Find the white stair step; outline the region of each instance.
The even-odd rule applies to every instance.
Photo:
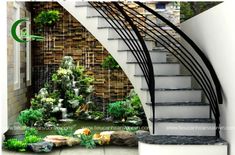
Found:
[[[180,73],[180,64],[176,63],[153,63],[154,70],[154,74],[157,75],[179,75]],[[138,75],[143,75],[143,73],[139,65],[137,64],[136,63],[135,70],[135,74]]]
[[[117,32],[115,31],[117,30],[119,33],[124,34],[122,33],[126,34],[128,31],[129,36],[130,35],[132,34],[136,39],[138,37],[136,36],[134,31],[132,30],[130,31],[126,30],[126,31],[122,29],[117,29],[115,30],[112,28],[108,28],[109,32],[109,33],[108,37],[112,39],[114,38],[121,39],[121,38]]]
[[[118,49],[121,50],[129,50],[128,46],[127,45],[124,40],[120,39],[112,38],[114,39],[109,39],[109,40],[111,43],[111,45],[113,40],[114,42],[113,43],[116,41],[118,41]],[[152,50],[152,49],[154,46],[154,42],[152,41],[145,41],[146,47],[147,45],[148,50]],[[128,43],[128,40],[127,41]]]
[[[83,1],[77,1],[75,2],[75,6],[76,8],[83,7],[93,7],[87,2],[83,2],[85,1],[81,2]]]
[[[206,154],[207,155],[227,155],[228,153],[228,143],[222,139],[218,138],[214,136],[169,136],[163,135],[165,136],[151,135],[146,135],[138,138],[139,142],[138,147],[139,151],[139,155],[202,155]]]
[[[184,75],[180,76],[172,75],[162,76],[162,75],[160,76],[155,76],[155,88],[170,88],[174,89],[185,88],[191,88],[191,76],[182,76]],[[142,81],[142,88],[148,88],[145,78],[143,76],[141,77]]]
[[[155,107],[155,118],[209,118],[209,112],[210,108],[209,104],[203,103],[195,104],[197,103],[192,104],[188,103],[170,104],[164,103],[166,104],[157,104],[156,102]],[[153,108],[151,107],[150,107],[151,109]]]
[[[149,51],[152,62],[166,62],[166,54],[168,53],[164,52],[150,51]],[[127,52],[127,62],[137,62],[137,61],[131,51]]]
[[[107,21],[107,20],[102,17],[94,17],[98,19],[98,28],[103,28],[106,27],[104,28],[109,27],[111,28],[112,27]],[[110,22],[112,21],[108,19]]]
[[[201,90],[197,89],[156,89],[155,92],[155,101],[160,102],[201,102],[202,92]],[[150,98],[149,91],[146,89],[142,89],[144,93],[145,91],[146,93],[148,103],[149,101],[150,103]]]
[[[192,136],[215,136],[216,127],[214,122],[210,119],[202,118],[188,118],[186,119],[182,118],[178,118],[176,119],[155,119],[155,135],[173,135]],[[153,119],[149,119],[152,121],[153,121]]]
[[[90,17],[102,17],[102,16],[97,10],[92,7],[87,7],[87,15],[88,19]]]

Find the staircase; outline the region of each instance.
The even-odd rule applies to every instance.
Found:
[[[155,103],[151,103],[151,96],[149,86],[146,81],[146,77],[140,64],[144,62],[138,62],[138,61],[124,39],[118,34],[116,29],[121,32],[126,30],[110,25],[109,20],[114,23],[116,22],[105,18],[87,2],[59,1],[60,4],[84,26],[109,52],[114,57],[128,77],[140,98],[147,118],[150,131],[153,135],[140,137],[139,150],[139,154],[145,154],[154,155],[152,154],[167,155],[173,154],[186,155],[203,154],[206,149],[209,155],[223,155],[227,154],[227,144],[223,140],[216,137],[216,120],[212,113],[211,105],[209,101],[203,98],[203,90],[200,88],[192,88],[192,74],[181,74],[181,65],[179,62],[171,62],[167,61],[167,49],[162,46],[155,46],[155,41],[146,37],[143,39],[149,52],[151,59],[154,73],[155,87],[154,93],[155,97]],[[130,32],[134,37],[138,41],[138,37],[132,29]],[[182,149],[178,154],[175,146],[179,147],[179,144]],[[164,143],[167,147],[162,147]],[[210,147],[205,147],[205,145],[210,145]]]

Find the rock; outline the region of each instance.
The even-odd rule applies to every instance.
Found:
[[[41,88],[39,91],[38,95],[43,98],[46,98],[48,96],[48,92],[46,88]]]
[[[62,61],[61,67],[67,69],[73,69],[75,66],[73,62],[73,58],[70,56],[65,56]]]
[[[110,136],[116,131],[104,131],[99,134],[101,135],[105,135]]]
[[[134,146],[138,146],[138,141],[136,136],[135,133],[130,132],[126,131],[116,131],[112,133],[111,136],[110,140],[110,144],[121,146],[129,146],[133,147]]]
[[[43,125],[47,128],[52,128],[56,126],[57,125],[53,122],[47,122]]]
[[[113,118],[112,117],[108,117],[104,119],[104,121],[111,122],[113,122]]]
[[[128,117],[125,123],[129,125],[133,125],[138,126],[142,125],[142,121],[141,118],[137,117],[138,116],[134,116],[132,117]]]
[[[82,128],[84,129],[79,129],[74,132],[74,135],[78,136],[82,134],[88,135],[92,134],[91,133],[90,129],[86,128]]]
[[[141,130],[136,131],[135,133],[137,137],[149,135],[150,134],[149,131]]]
[[[60,119],[57,121],[62,122],[73,122],[74,120],[75,119],[66,118],[64,119]]]
[[[77,138],[69,137],[58,135],[49,135],[45,137],[44,140],[44,141],[53,143],[56,147],[65,146],[73,146],[79,144],[80,144],[80,140]]]
[[[28,144],[28,148],[34,152],[38,152],[36,153],[43,152],[51,152],[53,147],[53,143],[49,142],[37,142],[39,143],[34,143]]]
[[[6,130],[8,131],[4,133],[5,138],[6,140],[11,138],[15,138],[21,140],[25,139],[24,138],[24,130],[22,129],[8,129],[10,130]]]
[[[110,138],[112,134],[114,131],[105,131],[98,134],[94,134],[93,136],[93,139],[96,143],[100,145],[109,144],[110,142]]]

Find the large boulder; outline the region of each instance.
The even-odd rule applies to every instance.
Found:
[[[34,152],[38,152],[36,153],[43,152],[51,152],[53,147],[53,143],[49,142],[37,142],[39,143],[34,143],[28,144],[28,148]]]
[[[136,136],[135,133],[126,131],[116,131],[112,133],[110,139],[110,144],[121,146],[138,146],[138,141]]]
[[[44,141],[53,143],[56,147],[65,146],[72,146],[80,144],[80,140],[77,138],[70,137],[58,135],[49,135],[45,137],[44,140]]]

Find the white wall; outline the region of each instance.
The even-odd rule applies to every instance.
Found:
[[[218,76],[221,83],[224,95],[224,103],[220,106],[221,112],[221,125],[228,130],[222,130],[221,133],[222,137],[228,141],[230,145],[230,155],[235,155],[235,11],[234,7],[235,5],[235,1],[227,1],[218,5],[203,13],[192,18],[181,24],[182,30],[203,50],[210,60]]]
[[[6,3],[5,1],[1,1],[0,4],[1,8],[0,12],[1,16],[1,23],[3,23],[4,24],[0,24],[0,64],[0,121],[1,135],[6,131],[8,127],[7,124],[7,84],[7,36],[7,26],[6,22],[7,18],[6,11],[7,13],[6,7]],[[1,140],[0,142],[1,144]]]

